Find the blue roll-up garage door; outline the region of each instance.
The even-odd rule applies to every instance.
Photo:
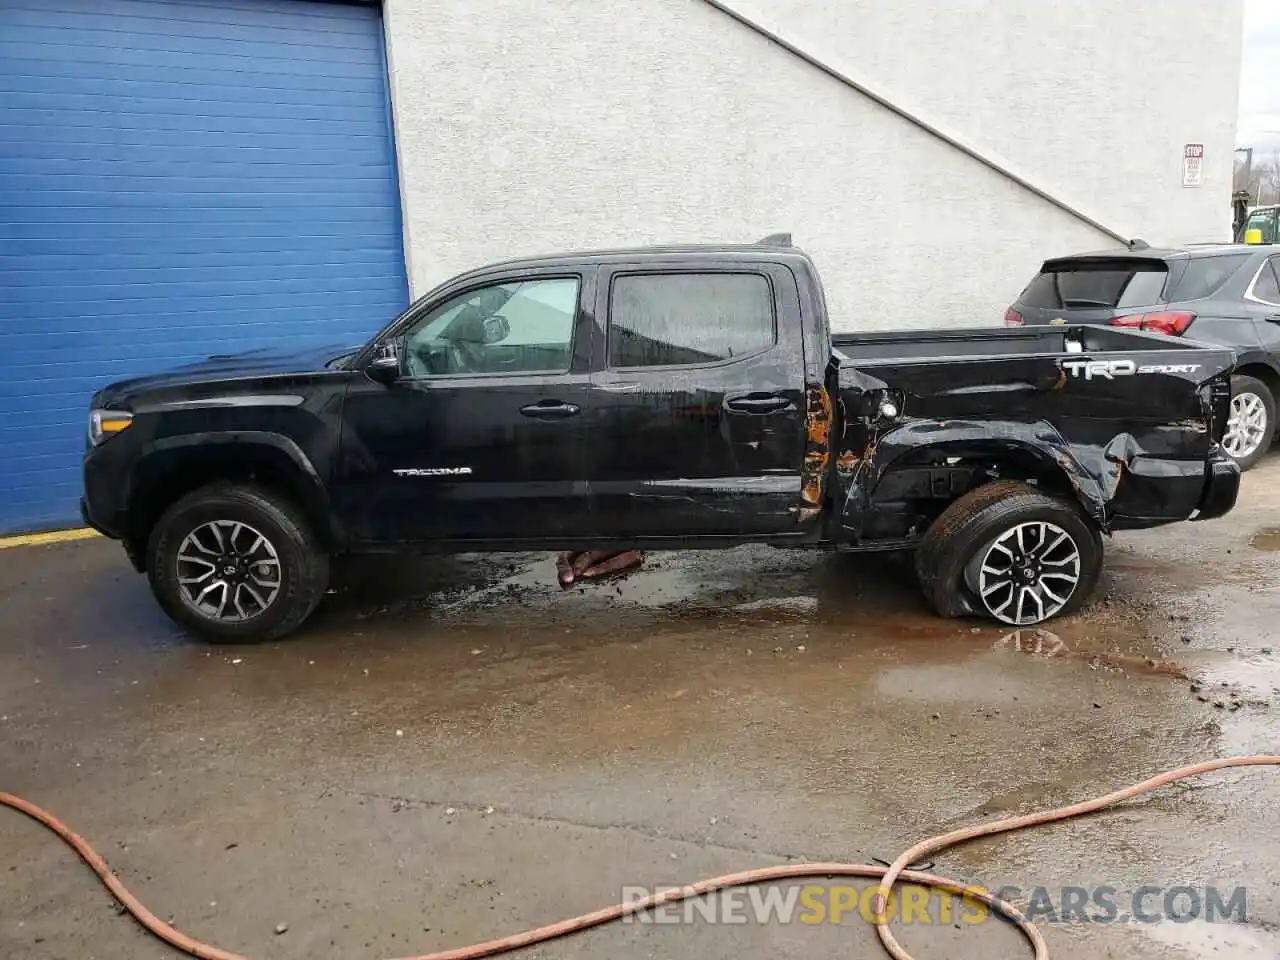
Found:
[[[0,533],[77,524],[87,404],[93,391],[109,381],[223,353],[274,345],[363,339],[405,306],[407,294],[380,12],[375,4],[288,0],[0,0],[0,442]]]

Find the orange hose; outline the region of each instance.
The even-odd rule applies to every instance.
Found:
[[[1064,807],[959,829],[922,841],[900,855],[890,867],[841,863],[803,863],[760,868],[703,880],[693,884],[662,891],[638,901],[615,905],[563,921],[494,940],[401,960],[480,960],[594,927],[668,903],[676,902],[721,889],[794,878],[843,876],[882,879],[874,901],[876,931],[887,952],[896,960],[914,960],[890,933],[886,911],[888,891],[901,880],[978,901],[1010,920],[1030,944],[1037,960],[1049,960],[1048,948],[1041,934],[1015,907],[977,888],[932,874],[905,869],[910,862],[974,839],[1081,816],[1141,795],[1173,782],[1234,766],[1280,765],[1280,756],[1256,755],[1219,759],[1182,767],[1103,796]],[[188,955],[206,960],[246,960],[250,959],[189,937],[151,913],[118,879],[93,847],[56,817],[40,807],[11,794],[0,792],[0,805],[8,806],[42,823],[72,847],[119,902],[148,932]]]
[[[1060,808],[998,820],[990,823],[956,830],[922,841],[901,854],[887,870],[874,900],[875,928],[883,946],[894,960],[915,960],[900,944],[890,931],[885,913],[887,893],[900,877],[906,877],[905,867],[916,859],[977,838],[1041,825],[1049,822],[1070,819],[1103,809],[1152,791],[1170,783],[1226,768],[1243,766],[1280,765],[1280,755],[1252,755],[1217,759],[1186,766],[1161,774],[1139,783],[1096,798]],[[1047,946],[1036,945],[1035,960],[1048,960]]]

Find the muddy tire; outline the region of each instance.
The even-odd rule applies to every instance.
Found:
[[[1248,375],[1234,375],[1231,379],[1232,397],[1228,424],[1222,447],[1237,463],[1244,472],[1256,465],[1269,450],[1276,433],[1276,401],[1269,387],[1262,381]]]
[[[1075,503],[1045,493],[1028,484],[1012,481],[990,482],[951,503],[926,532],[915,555],[916,574],[928,602],[941,617],[979,615],[1014,626],[1028,626],[1074,612],[1090,598],[1100,573],[1103,552],[1100,534]]]
[[[299,509],[283,497],[257,487],[219,483],[189,493],[169,508],[152,530],[148,543],[148,576],[154,596],[169,617],[202,639],[228,643],[252,643],[280,638],[298,628],[314,610],[328,587],[330,559]]]

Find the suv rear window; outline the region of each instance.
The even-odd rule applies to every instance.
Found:
[[[1245,253],[1191,259],[1171,294],[1170,300],[1183,301],[1196,300],[1211,296],[1219,290],[1226,281],[1252,254]]]
[[[1058,310],[1065,309],[1093,309],[1151,305],[1159,302],[1167,274],[1162,262],[1143,262],[1132,265],[1102,264],[1074,264],[1056,265],[1052,271],[1039,273],[1019,296],[1019,303],[1027,307]]]

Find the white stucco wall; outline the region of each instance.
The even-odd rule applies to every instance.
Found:
[[[789,231],[819,262],[837,329],[999,323],[1005,308],[1045,256],[1113,245],[1105,236],[843,85],[700,0],[386,0],[386,24],[410,277],[415,295],[457,271],[502,257],[603,245],[695,241],[750,241],[773,231]],[[1120,230],[1155,242],[1226,239],[1240,50],[1241,0],[1165,0],[1160,5],[1104,0],[1051,4],[1014,0],[951,0],[947,3],[903,4],[872,0],[733,0],[736,7],[781,29],[788,38],[1016,165],[1020,171]],[[1181,187],[1181,152],[1185,141],[1206,144],[1203,187]]]

